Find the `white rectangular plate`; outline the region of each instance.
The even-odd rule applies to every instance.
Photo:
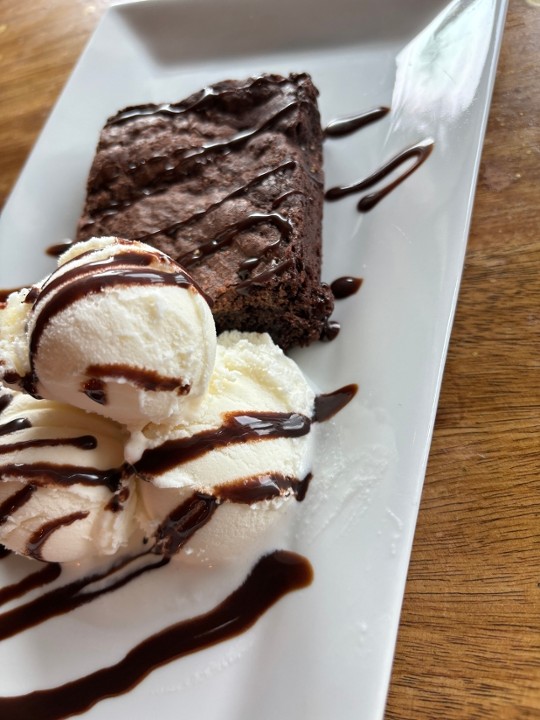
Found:
[[[156,670],[129,693],[97,704],[84,717],[90,720],[149,717],[218,720],[353,720],[375,720],[383,715],[403,592],[445,357],[462,268],[480,154],[506,7],[505,0],[410,0],[295,0],[250,1],[186,0],[171,2],[151,1],[114,6],[105,15],[62,94],[4,210],[0,227],[0,288],[33,283],[54,266],[43,249],[73,235],[83,202],[85,182],[100,130],[107,117],[129,104],[177,100],[214,81],[269,72],[308,71],[319,88],[322,121],[387,104],[392,111],[382,120],[350,136],[324,143],[327,186],[355,181],[372,172],[399,151],[425,138],[434,139],[434,151],[424,164],[370,213],[358,214],[355,196],[325,206],[323,278],[329,282],[344,274],[363,277],[360,293],[337,303],[335,316],[343,328],[336,340],[294,353],[295,359],[324,392],[355,381],[361,386],[357,398],[324,429],[310,492],[300,508],[291,547],[310,558],[316,576],[311,587],[284,598],[244,635]],[[134,644],[166,624],[206,609],[222,598],[223,582],[232,589],[242,577],[222,578],[220,571],[170,569],[0,644],[0,695],[14,695],[54,686],[119,660]],[[12,562],[0,564],[3,582],[11,582]]]

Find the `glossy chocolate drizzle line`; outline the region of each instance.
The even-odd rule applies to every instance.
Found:
[[[169,440],[157,447],[146,450],[134,466],[136,471],[142,475],[161,474],[183,462],[189,461],[218,448],[240,443],[283,437],[297,437],[308,434],[311,424],[309,417],[296,413],[261,412],[239,413],[225,413],[223,424],[219,428],[201,432],[189,437]]]
[[[107,486],[112,493],[118,489],[122,473],[122,468],[115,468],[103,470],[89,467],[41,462],[32,463],[8,463],[0,465],[0,477],[5,476],[17,477],[39,486],[50,484],[64,486],[79,483],[92,486],[101,485]]]
[[[74,447],[84,450],[91,450],[97,448],[97,441],[95,437],[90,435],[83,435],[85,436],[60,438],[42,438],[23,441],[0,445],[0,455],[29,448],[50,447]],[[26,425],[22,424],[16,429],[21,429],[21,427],[30,427],[30,424]],[[9,425],[18,422],[14,420]]]
[[[150,164],[166,164],[160,173],[161,183],[156,183],[152,186],[137,188],[141,197],[145,198],[163,191],[173,182],[186,173],[193,170],[193,163],[204,162],[209,155],[218,154],[232,151],[240,147],[256,136],[267,130],[289,113],[294,108],[305,102],[301,100],[293,100],[273,113],[260,124],[237,133],[231,137],[223,140],[217,140],[201,146],[188,148],[176,152],[172,160],[165,157],[155,156],[148,160],[133,164],[127,172],[134,175],[144,169]],[[102,207],[95,213],[93,217],[116,213],[120,207],[125,208],[132,204],[132,200],[121,203],[117,202],[108,206]],[[108,172],[107,183],[119,174],[113,166]],[[101,175],[105,174],[102,168]]]
[[[328,190],[325,195],[325,199],[329,201],[338,200],[351,194],[357,193],[372,187],[384,179],[400,166],[409,160],[414,160],[410,167],[389,184],[377,191],[366,195],[359,200],[356,208],[361,212],[366,212],[373,208],[387,195],[415,171],[429,156],[435,143],[430,139],[426,139],[404,150],[395,156],[382,167],[366,178],[351,185],[334,187]]]
[[[53,533],[63,527],[68,526],[79,520],[86,518],[90,513],[87,511],[78,511],[62,517],[56,518],[44,524],[32,534],[26,544],[26,554],[37,560],[42,560],[42,550],[43,546]]]
[[[333,281],[330,285],[331,290],[333,295],[336,300],[346,298],[356,293],[360,288],[362,284],[362,279],[360,278],[349,276],[343,276]]]
[[[248,292],[250,287],[255,285],[264,284],[274,277],[281,274],[293,265],[293,260],[289,258],[281,262],[275,264],[269,268],[254,275],[241,280],[235,285],[240,295],[241,294]],[[239,276],[244,277],[243,272],[241,272]]]
[[[22,696],[0,698],[0,716],[16,720],[38,717],[42,720],[59,720],[73,714],[82,713],[104,698],[119,695],[128,691],[155,669],[173,660],[216,644],[247,630],[274,604],[286,593],[305,587],[311,583],[313,574],[311,567],[306,559],[296,554],[284,551],[276,551],[259,560],[243,584],[214,609],[207,613],[172,625],[137,645],[118,663],[53,689],[36,691]]]
[[[100,589],[87,590],[92,584],[100,582],[120,572],[134,562],[140,559],[142,555],[124,557],[107,569],[83,577],[49,591],[28,602],[13,609],[0,614],[0,641],[12,637],[52,618],[62,615],[90,602],[127,584],[145,572],[156,569],[163,566],[169,562],[169,558],[162,558],[158,561],[138,567],[132,572],[122,575]]]
[[[128,582],[147,570],[156,568],[164,564],[204,525],[210,520],[218,504],[218,497],[199,493],[194,494],[170,512],[155,532],[155,542],[149,549],[137,555],[124,558],[108,569],[88,576],[56,589],[36,599],[25,605],[0,615],[0,639],[4,639],[53,617],[72,610]],[[147,565],[105,587],[104,589],[91,592],[86,591],[87,586],[105,579],[144,557],[160,553],[164,558],[157,564]],[[256,481],[252,479],[253,488],[249,483],[242,489],[237,487],[234,493],[228,499],[232,502],[251,503]],[[296,486],[298,500],[303,499],[312,474],[310,474]],[[16,592],[20,596],[16,586],[11,586],[11,593]],[[36,531],[41,539],[47,532]]]
[[[105,405],[108,403],[108,399],[106,391],[106,384],[101,380],[95,378],[91,378],[82,384],[81,390],[89,399],[98,404]]]
[[[282,242],[286,242],[290,237],[293,230],[292,224],[288,219],[276,212],[268,213],[252,213],[240,219],[223,229],[215,236],[179,258],[178,262],[185,267],[191,267],[210,255],[232,244],[239,233],[261,223],[274,225],[280,233],[278,240],[267,246],[259,256],[248,258],[239,265],[238,272],[241,281],[237,287],[243,288],[269,280],[273,276],[282,272],[290,266],[292,261],[288,260],[250,278],[248,276],[249,271],[255,267]],[[137,240],[146,242],[162,234],[174,240],[179,231],[188,228],[228,201],[243,194],[256,185],[278,172],[294,168],[297,164],[294,159],[259,174],[218,201],[192,215],[184,220],[138,237]],[[293,189],[279,197],[272,205],[273,210],[289,195],[300,192]]]
[[[4,524],[15,512],[26,504],[31,498],[36,489],[36,485],[26,484],[19,490],[5,500],[0,505],[0,526]]]
[[[146,370],[142,368],[136,368],[121,364],[103,364],[99,365],[90,365],[86,368],[85,373],[92,378],[104,379],[108,380],[121,378],[129,381],[131,384],[148,391],[169,391],[176,390],[178,394],[183,395],[189,394],[191,386],[182,379],[164,376],[153,370]]]
[[[324,138],[336,138],[348,135],[368,125],[381,119],[389,113],[390,107],[381,106],[360,114],[335,119],[328,124],[323,132]]]
[[[182,161],[190,160],[196,158],[201,158],[211,153],[216,152],[233,150],[241,146],[254,137],[271,127],[274,123],[278,121],[292,109],[299,106],[302,102],[301,100],[293,100],[272,114],[259,125],[239,132],[231,137],[224,140],[218,140],[214,142],[194,148],[187,149],[181,152],[180,163],[172,169],[176,171],[181,168]]]
[[[253,213],[233,223],[222,230],[212,239],[200,245],[194,250],[178,258],[178,262],[186,268],[190,267],[219,250],[231,244],[240,232],[262,223],[273,224],[279,230],[280,238],[265,248],[261,256],[244,261],[240,266],[240,271],[249,269],[260,262],[263,256],[285,239],[289,238],[293,228],[291,222],[277,212],[269,213]]]
[[[242,185],[239,186],[219,200],[206,207],[194,213],[184,220],[172,224],[149,233],[139,236],[135,239],[142,242],[146,242],[159,235],[164,235],[172,239],[176,238],[179,231],[184,230],[199,222],[215,209],[217,209],[227,202],[246,193],[254,187],[278,172],[294,169],[297,165],[296,160],[289,160],[257,175]]]
[[[329,420],[341,410],[354,398],[358,391],[358,385],[354,384],[350,384],[333,392],[325,394],[321,394],[316,397],[313,419],[316,422],[323,422]]]
[[[225,88],[218,85],[208,86],[196,93],[194,99],[189,103],[189,99],[175,103],[145,104],[127,108],[109,119],[106,124],[110,126],[126,123],[124,122],[144,117],[160,116],[176,116],[194,110],[201,110],[212,104],[216,99],[223,98],[229,95],[235,96],[238,92],[242,92],[260,84],[264,82],[264,76],[251,78],[242,85],[236,85],[232,88]],[[285,84],[289,81],[285,77],[280,80],[276,78],[273,80],[279,84]]]
[[[291,494],[300,502],[304,500],[312,477],[311,472],[302,480],[295,477],[287,476],[277,473],[273,473],[255,477],[244,478],[235,482],[216,486],[213,493],[221,501],[236,503],[252,504]]]
[[[57,563],[48,563],[39,570],[27,576],[18,582],[0,589],[0,606],[29,592],[52,582],[60,576],[61,572],[61,566]]]
[[[93,252],[89,251],[71,259],[62,266],[62,272],[54,277],[54,274],[47,280],[40,290],[34,304],[43,301],[56,290],[67,286],[76,285],[89,276],[99,276],[109,273],[107,277],[108,282],[112,284],[118,276],[132,272],[135,267],[135,272],[145,272],[138,268],[148,269],[155,257],[150,253],[144,253],[133,251],[124,251],[105,258],[81,264],[77,264],[86,256]]]
[[[0,425],[0,436],[7,435],[18,431],[24,429],[31,427],[31,422],[26,418],[21,417]],[[0,452],[2,452],[1,446],[0,448]]]
[[[158,554],[168,557],[175,555],[195,533],[199,529],[209,522],[217,507],[217,502],[214,496],[196,492],[190,497],[173,510],[161,524],[156,531],[155,536],[156,541],[152,551]]]
[[[341,328],[340,323],[335,320],[328,319],[322,331],[321,335],[320,340],[324,342],[328,342],[334,340],[340,332]]]

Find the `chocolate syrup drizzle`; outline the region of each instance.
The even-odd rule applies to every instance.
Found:
[[[146,197],[162,192],[173,182],[193,171],[196,164],[205,163],[212,156],[231,152],[241,147],[254,138],[272,127],[305,101],[294,99],[273,112],[259,124],[241,131],[228,138],[193,147],[178,150],[173,153],[171,158],[163,156],[154,156],[150,159],[134,163],[127,169],[127,174],[135,177],[139,176],[144,179],[149,165],[154,165],[160,169],[160,181],[137,188],[139,198]],[[171,109],[172,105],[163,106],[146,106],[133,110],[130,115],[121,118],[121,123],[138,117],[163,114],[165,106]],[[112,165],[101,168],[100,173],[94,180],[96,187],[107,184],[118,176],[120,171]],[[130,199],[122,202],[115,201],[108,206],[101,207],[94,217],[115,214],[121,208],[129,207],[134,200]],[[177,115],[186,112],[196,106],[183,106],[179,103]],[[119,123],[118,116],[108,121],[109,126]],[[223,93],[217,91],[206,96],[214,98]]]
[[[5,604],[30,592],[35,589],[40,588],[47,584],[51,583],[61,575],[61,567],[59,563],[48,563],[39,570],[27,576],[17,583],[5,587],[0,590],[0,605]],[[5,549],[6,555],[0,555],[0,557],[4,557],[10,552]]]
[[[131,650],[120,662],[56,688],[41,690],[19,696],[0,698],[0,716],[14,720],[37,716],[42,720],[58,720],[87,710],[102,699],[126,692],[156,668],[170,661],[227,639],[251,627],[263,613],[285,594],[308,585],[312,579],[312,571],[307,559],[286,551],[275,551],[259,560],[243,584],[214,609],[203,615],[177,623],[150,637]],[[111,567],[49,591],[30,601],[0,615],[0,639],[11,637],[51,618],[73,610],[125,585],[144,573],[163,567],[213,515],[221,502],[252,503],[292,493],[298,502],[304,500],[312,476],[310,472],[303,480],[271,473],[216,487],[213,495],[196,492],[172,511],[156,530],[151,546],[139,555],[123,558]],[[156,473],[221,446],[239,442],[252,442],[277,437],[298,437],[308,433],[312,422],[322,422],[330,418],[347,404],[356,393],[356,386],[351,385],[317,397],[312,418],[294,413],[228,413],[219,429],[196,434],[195,438],[169,442],[158,448],[146,452],[134,468],[137,472]],[[58,578],[61,571],[59,564],[52,564],[3,590],[0,600],[19,597]],[[33,534],[28,543],[28,551],[39,560],[46,539],[59,528],[84,517],[82,511],[49,522]],[[34,485],[28,485],[0,506],[0,522],[28,500],[36,489]],[[92,585],[109,578],[109,582],[99,589],[89,589]],[[149,559],[131,571],[129,566],[145,557]]]
[[[356,208],[361,212],[369,211],[416,170],[430,155],[434,145],[432,140],[428,139],[419,142],[412,146],[400,152],[379,169],[366,178],[350,185],[331,187],[325,194],[325,199],[329,201],[338,200],[351,194],[357,193],[372,187],[387,177],[396,169],[411,159],[415,160],[402,174],[379,190],[361,197]]]
[[[380,120],[390,112],[390,107],[381,106],[360,114],[339,118],[332,121],[327,125],[323,132],[325,138],[339,138],[353,133],[369,124]]]
[[[32,534],[26,544],[26,554],[31,557],[37,560],[43,560],[42,551],[44,545],[51,535],[62,527],[70,525],[77,521],[85,518],[89,515],[89,511],[78,511],[68,515],[56,518],[44,524]]]
[[[310,418],[296,413],[260,412],[240,413],[230,412],[224,415],[223,423],[219,428],[200,432],[189,437],[169,440],[155,448],[147,449],[133,467],[139,475],[159,475],[179,465],[197,458],[206,453],[223,447],[241,443],[277,438],[298,437],[308,434],[311,426]]]
[[[243,196],[250,190],[263,182],[277,173],[292,170],[298,166],[296,160],[290,160],[271,168],[255,176],[245,183],[236,188],[219,200],[213,203],[207,207],[194,213],[187,218],[152,232],[139,236],[135,239],[142,242],[147,242],[159,235],[164,235],[174,240],[177,237],[180,230],[185,230],[205,218],[213,211],[219,208],[227,202],[235,198]]]
[[[0,698],[0,716],[14,720],[26,720],[33,717],[42,720],[58,720],[74,714],[85,712],[102,699],[122,694],[130,690],[153,670],[178,658],[211,646],[242,633],[256,623],[261,616],[285,594],[308,586],[312,580],[312,569],[306,559],[293,553],[285,551],[276,551],[261,558],[256,564],[242,585],[215,608],[207,613],[172,625],[157,633],[136,646],[118,663],[52,689],[35,691],[25,695]]]
[[[102,165],[91,179],[91,187],[96,190],[107,186],[121,175],[129,180],[129,193],[122,199],[117,198],[94,209],[80,229],[88,231],[100,218],[113,215],[139,201],[167,190],[173,184],[196,171],[196,166],[213,162],[217,157],[236,151],[258,136],[285,120],[289,121],[294,132],[294,113],[305,101],[286,88],[278,104],[275,96],[264,96],[265,116],[239,131],[231,129],[231,136],[176,150],[170,155],[154,155],[148,158],[134,161],[126,168],[120,168],[113,162]],[[276,226],[281,238],[264,250],[258,258],[249,258],[238,270],[242,290],[267,283],[290,267],[290,262],[281,261],[276,253],[277,245],[287,242],[292,230],[290,222],[277,218],[273,211],[292,194],[298,192],[294,189],[275,200],[268,213],[252,213],[237,220],[235,224],[221,231],[218,238],[210,238],[200,247],[180,259],[181,264],[188,266],[213,253],[230,245],[238,234],[258,223]],[[228,95],[234,98],[240,93],[267,82],[267,78],[262,76],[231,87],[220,84],[207,87],[186,100],[176,103],[149,104],[127,108],[108,120],[107,126],[114,135],[114,126],[129,123],[133,134],[142,133],[149,122],[160,126],[159,118],[175,118],[191,112],[200,112],[204,118],[206,110],[228,104]],[[297,167],[299,162],[292,159],[274,168],[267,169],[217,202],[185,219],[164,227],[152,229],[136,238],[145,242],[160,236],[175,239],[180,231],[201,220],[226,201],[244,194],[250,188],[278,172]],[[248,272],[270,256],[274,261],[264,271],[249,279]],[[302,167],[303,171],[317,185],[322,185],[321,179],[309,167]],[[290,80],[273,77],[273,82],[286,86]]]
[[[26,484],[26,485],[9,497],[0,504],[0,525],[3,525],[13,514],[30,500],[36,489],[36,485]]]
[[[289,220],[278,213],[253,213],[240,219],[180,259],[180,263],[188,267],[231,244],[239,233],[260,223],[271,223],[279,230],[280,238],[268,246],[259,257],[247,258],[238,269],[240,293],[248,291],[251,287],[264,284],[291,266],[291,260],[276,262],[259,274],[249,277],[249,271],[255,267],[282,242],[287,242],[293,229]],[[432,151],[433,141],[427,139],[403,150],[381,168],[368,177],[353,184],[330,188],[324,196],[329,202],[372,187],[387,177],[400,166],[410,160],[415,161],[402,174],[382,188],[361,198],[357,205],[359,211],[366,212],[374,207],[423,163]],[[166,168],[163,174],[169,184],[182,168],[182,163],[194,158],[204,158],[210,154],[233,150],[270,127],[302,101],[294,100],[281,107],[262,122],[229,138],[198,147],[179,151],[179,160]],[[218,86],[207,87],[191,99],[176,104],[146,105],[129,108],[109,120],[109,126],[147,117],[178,115],[207,105],[221,96],[236,91]],[[174,239],[180,231],[199,221],[230,199],[240,196],[275,173],[294,168],[298,164],[294,159],[261,173],[216,202],[183,220],[140,236],[136,239],[147,242],[160,235]],[[324,137],[328,139],[344,137],[386,116],[389,111],[389,107],[378,107],[365,112],[332,120],[324,130]],[[339,332],[339,324],[329,320],[321,339],[333,340]],[[66,242],[49,248],[48,252],[53,255],[60,255],[72,242]],[[29,377],[21,380],[30,394],[35,394],[35,382]],[[286,197],[298,191],[292,189],[276,199],[271,206],[273,211]],[[164,189],[158,184],[155,188],[144,188],[141,192],[144,197]],[[99,211],[108,214],[117,212],[120,206],[116,205]],[[105,403],[107,398],[86,393],[97,402]],[[131,167],[130,172],[138,171],[150,161]],[[0,291],[0,302],[6,299],[10,291]],[[165,162],[166,158],[155,157],[152,162]],[[314,181],[320,182],[318,178],[312,176]],[[247,84],[258,83],[256,79]],[[121,205],[131,204],[131,200]]]

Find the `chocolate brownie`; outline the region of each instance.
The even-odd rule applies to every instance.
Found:
[[[320,281],[322,204],[323,198],[322,138],[316,88],[307,74],[293,74],[288,77],[264,75],[243,81],[229,80],[208,87],[177,103],[128,107],[109,119],[102,131],[88,181],[86,205],[78,227],[77,240],[105,234],[141,240],[165,252],[187,268],[211,299],[218,332],[229,329],[268,332],[280,346],[305,345],[326,335],[333,302],[330,289]]]

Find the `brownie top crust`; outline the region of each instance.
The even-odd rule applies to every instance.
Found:
[[[234,329],[269,333],[280,346],[305,345],[324,336],[333,305],[331,290],[320,282],[322,204],[323,200],[322,139],[316,89],[306,73],[287,76],[264,75],[246,80],[228,80],[208,87],[177,103],[150,104],[126,108],[109,119],[102,131],[88,181],[85,209],[78,226],[77,240],[105,234],[140,240],[163,250],[186,268],[213,301],[213,311],[218,331]]]

